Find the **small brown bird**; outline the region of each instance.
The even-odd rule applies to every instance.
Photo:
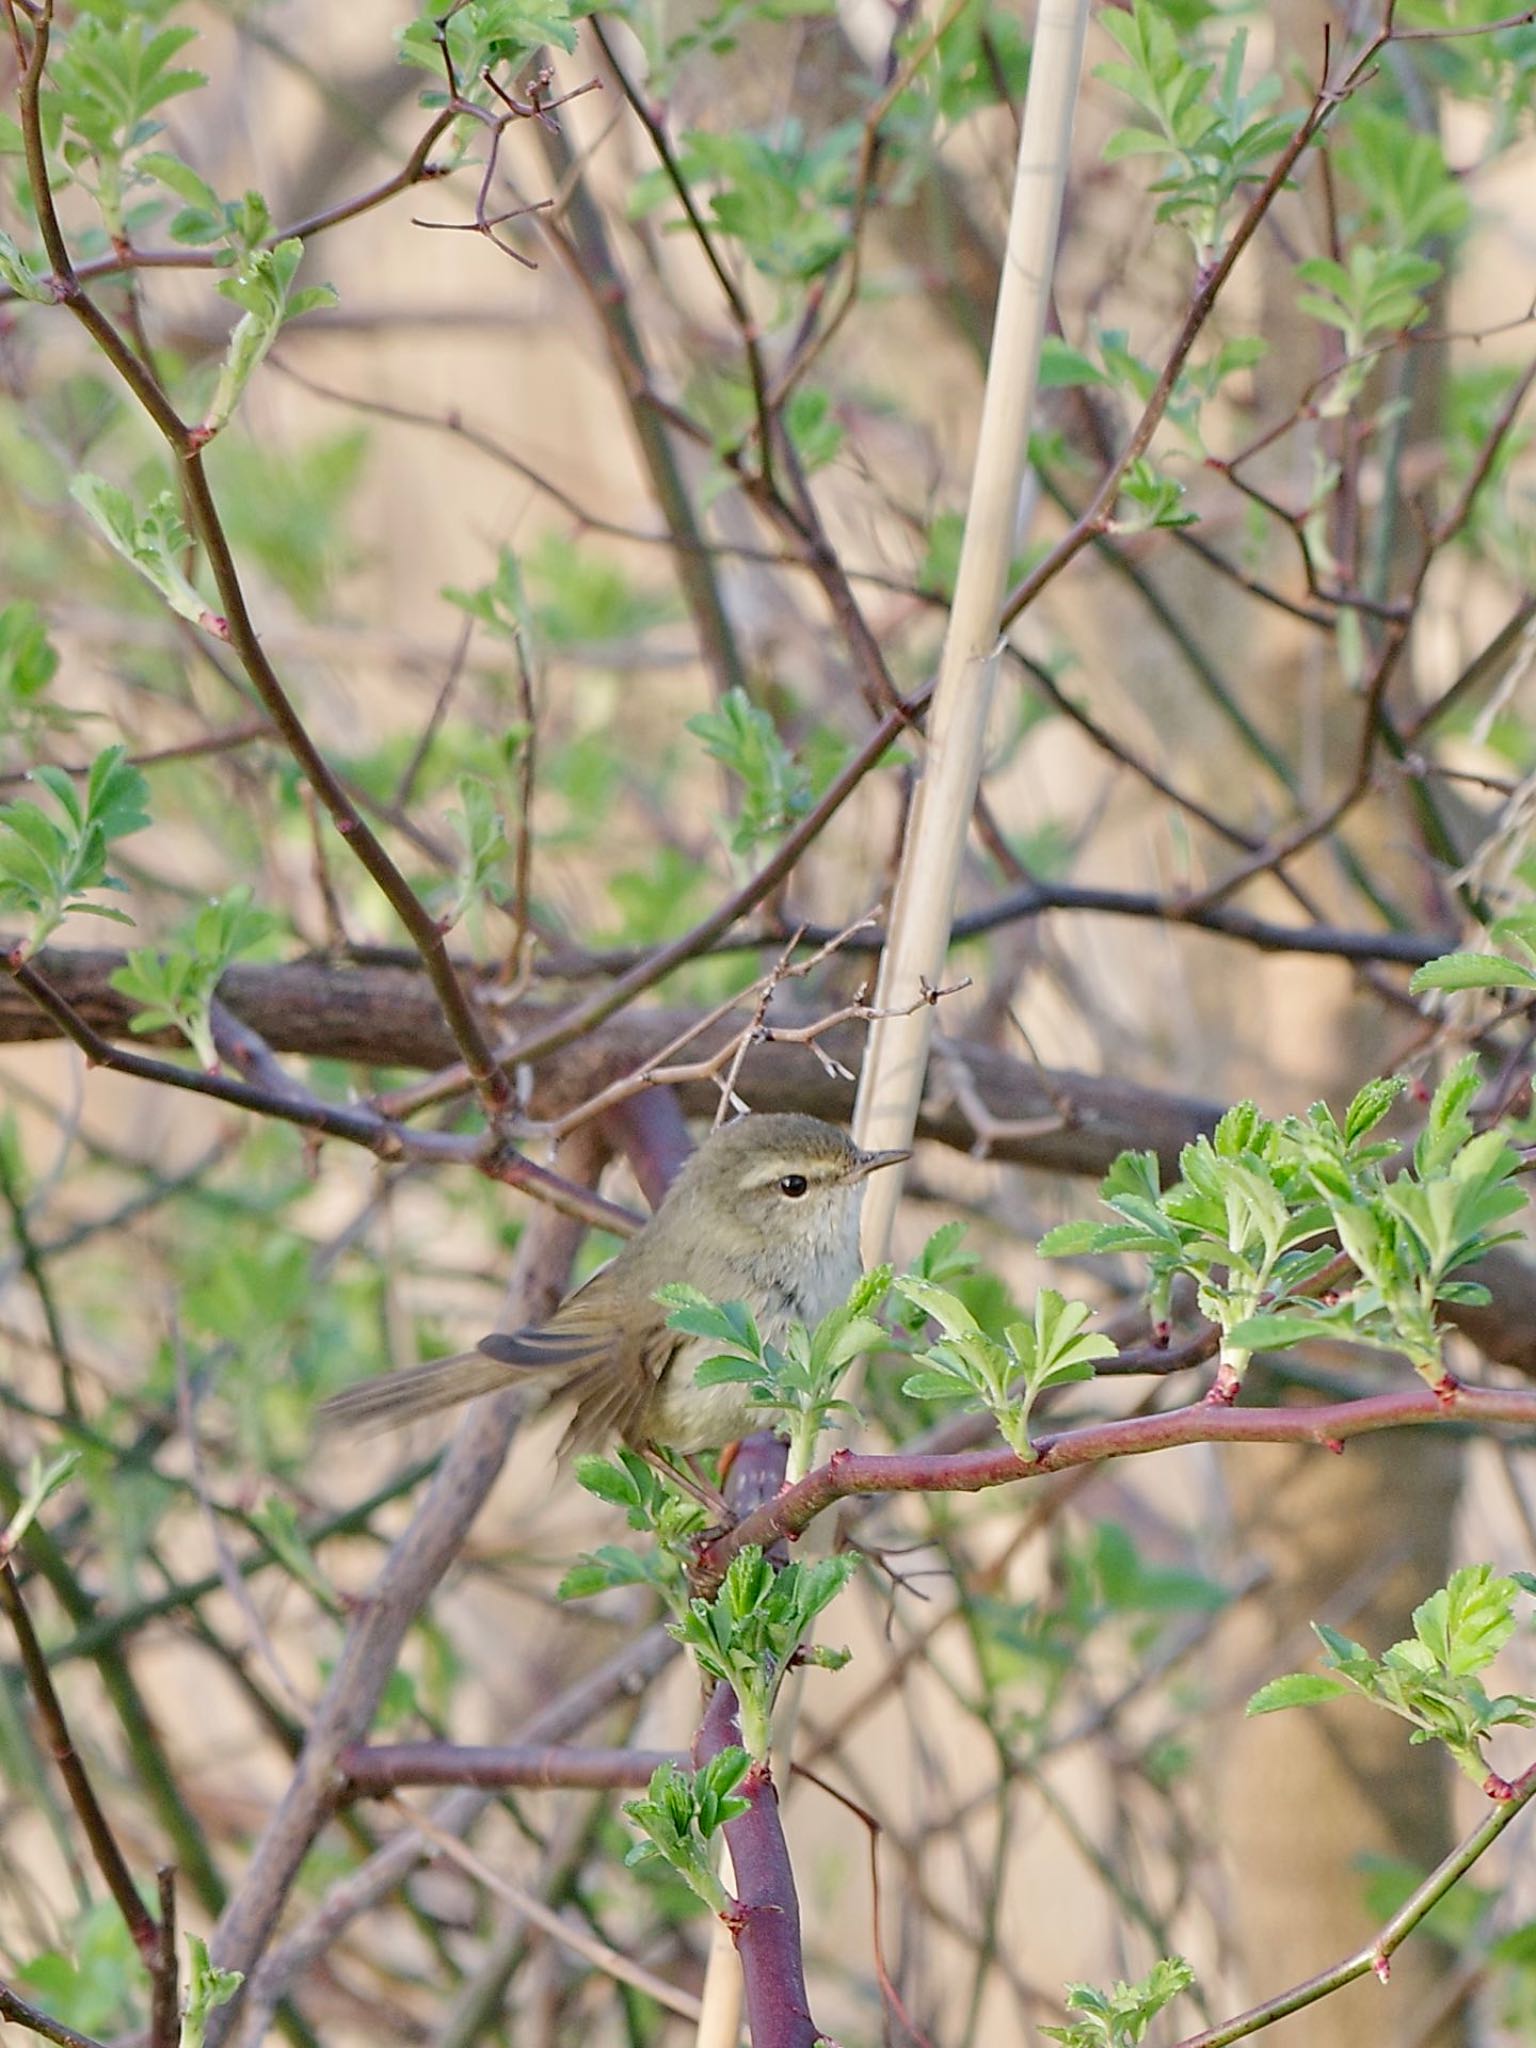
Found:
[[[860,1274],[859,1211],[864,1179],[872,1172],[910,1157],[907,1151],[862,1152],[841,1129],[801,1114],[755,1114],[711,1132],[682,1168],[654,1215],[616,1256],[566,1299],[544,1324],[484,1338],[475,1351],[359,1384],[323,1405],[325,1423],[388,1428],[533,1375],[576,1400],[560,1455],[606,1448],[617,1440],[639,1449],[658,1444],[683,1455],[724,1446],[753,1427],[747,1388],[739,1383],[698,1388],[693,1373],[719,1346],[671,1329],[654,1292],[667,1283],[686,1282],[717,1302],[744,1301],[766,1337],[777,1341],[791,1322],[812,1326],[845,1299]]]

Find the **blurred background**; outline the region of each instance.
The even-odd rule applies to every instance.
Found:
[[[236,318],[149,147],[281,225],[313,223],[298,280],[337,295],[284,327],[206,463],[262,646],[320,748],[515,1034],[587,997],[739,890],[936,663],[957,555],[1033,24],[1027,6],[625,5],[520,28],[567,105],[506,124],[476,220],[491,130],[463,118],[431,155],[454,169],[366,206],[426,133],[443,73],[400,61],[403,7],[269,5],[67,9],[59,61],[83,63],[87,32],[186,25],[200,85],[168,95],[132,148],[118,242],[151,258],[90,288],[195,419]],[[1241,1096],[1278,1115],[1400,1069],[1425,1082],[1488,1014],[1422,1013],[1406,968],[1466,940],[1467,877],[1494,911],[1523,901],[1529,861],[1531,458],[1516,401],[1532,355],[1534,30],[1390,44],[1232,271],[1117,524],[1012,619],[959,911],[981,929],[956,943],[896,1258],[958,1218],[983,1266],[967,1297],[995,1318],[1047,1281],[1122,1309],[1140,1284],[1133,1260],[1045,1266],[1030,1248],[1050,1225],[1085,1212],[1117,1147],[1176,1148]],[[1034,2043],[1072,1981],[1134,1977],[1174,1953],[1198,1971],[1170,2041],[1312,1972],[1359,1943],[1477,1815],[1477,1791],[1364,1707],[1243,1724],[1242,1703],[1269,1676],[1315,1663],[1314,1618],[1381,1649],[1456,1563],[1533,1567],[1529,1450],[1426,1431],[1314,1449],[1186,1450],[975,1497],[891,1503],[845,1523],[869,1561],[830,1619],[853,1664],[808,1676],[787,1805],[817,2014],[843,2042]],[[496,1321],[531,1202],[464,1161],[396,1160],[86,1063],[13,987],[0,1000],[0,1316],[10,1507],[33,1449],[81,1451],[26,1585],[75,1733],[136,1871],[176,1864],[186,1924],[208,1931],[289,1783],[306,1722],[451,1424],[316,1449],[314,1406],[351,1381],[460,1347]],[[39,760],[74,767],[121,742],[148,777],[151,824],[113,851],[133,932],[72,916],[48,954],[83,1015],[123,1036],[107,947],[176,945],[210,898],[245,906],[230,1004],[327,1101],[389,1098],[456,1057],[398,923],[320,811],[235,662],[111,552],[68,485],[89,470],[146,503],[172,483],[162,446],[109,364],[61,308],[0,306],[0,754],[8,798]],[[1068,530],[1140,411],[1194,298],[1333,54],[1361,47],[1379,8],[1167,4],[1091,25],[1018,579]],[[682,2042],[691,2027],[534,1924],[513,1900],[441,1855],[386,1891],[285,1981],[273,2038],[334,2042]],[[530,1418],[454,1566],[410,1626],[373,1735],[503,1743],[654,1621],[645,1588],[568,1604],[555,1587],[582,1551],[624,1538],[615,1513],[554,1470],[558,1415]],[[738,1029],[792,932],[843,933],[886,903],[923,741],[902,735],[736,932],[516,1079],[529,1156],[547,1160],[549,1127],[732,996]],[[145,2019],[132,1945],[87,1868],[8,1645],[0,1653],[0,1948],[6,1976],[83,2032],[123,2039]],[[1519,1828],[1394,1969],[1271,2031],[1280,2042],[1416,2044],[1536,2040],[1536,1901]],[[480,1801],[471,1841],[482,1864],[692,1995],[709,1943],[703,1910],[655,1869],[627,1870],[618,1795],[551,1790]],[[1127,36],[1148,17],[1142,79],[1198,74],[1228,147],[1128,148]],[[395,1807],[360,1803],[319,1833],[285,1904],[291,1933],[406,1825]],[[594,1743],[687,1746],[697,1684],[677,1662],[619,1695],[581,1731]],[[742,1100],[847,1118],[853,1090],[810,1046],[780,1044],[743,1068]],[[867,930],[773,994],[771,1018],[803,1025],[861,999],[875,968]],[[1304,267],[1361,248],[1419,260],[1372,309]],[[1402,1368],[1315,1349],[1254,1398],[1354,1389]],[[1519,1291],[1457,1363],[1484,1379],[1530,1367]],[[96,166],[59,190],[75,259],[111,266]],[[874,1367],[865,1440],[903,1441],[936,1418]],[[1484,1035],[1500,1108],[1528,1114],[1527,1039]],[[1167,1390],[1132,1377],[1077,1394],[1072,1414],[1122,1412]],[[37,241],[9,131],[4,225],[25,250]],[[1311,951],[1218,928],[1227,914],[1326,935]],[[1498,9],[1402,6],[1403,25],[1495,21]],[[416,1119],[444,1135],[482,1128],[461,1095]],[[699,1132],[720,1100],[707,1074],[674,1098]],[[1274,849],[1347,794],[1349,805],[1291,859]],[[642,1188],[619,1160],[602,1191],[643,1213]],[[778,439],[766,473],[752,434],[766,404]],[[1510,1688],[1531,1682],[1529,1638],[1509,1652]],[[618,1241],[589,1233],[578,1275]]]

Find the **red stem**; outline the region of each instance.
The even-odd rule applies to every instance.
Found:
[[[700,1567],[710,1575],[724,1571],[733,1556],[749,1543],[766,1547],[780,1537],[797,1535],[827,1508],[848,1495],[906,1492],[974,1492],[1063,1470],[1197,1442],[1308,1442],[1333,1451],[1352,1437],[1387,1429],[1455,1420],[1480,1426],[1503,1422],[1536,1427],[1536,1391],[1456,1387],[1445,1396],[1425,1386],[1327,1405],[1273,1409],[1211,1406],[1202,1402],[1155,1414],[1104,1422],[1039,1438],[1032,1460],[1023,1460],[1005,1448],[954,1454],[836,1452],[824,1465],[745,1518],[701,1553]]]

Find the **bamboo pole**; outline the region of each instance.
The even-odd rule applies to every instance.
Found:
[[[928,752],[900,865],[876,1003],[885,1012],[910,1003],[941,981],[964,846],[974,805],[999,651],[999,621],[1027,469],[1028,440],[1068,163],[1089,0],[1039,0],[1009,227],[958,575],[929,726]],[[925,1004],[906,1016],[885,1015],[872,1026],[853,1122],[859,1144],[873,1149],[909,1144],[920,1106],[931,1034],[931,1010]],[[864,1202],[864,1248],[870,1264],[885,1256],[900,1190],[900,1169],[872,1177]]]

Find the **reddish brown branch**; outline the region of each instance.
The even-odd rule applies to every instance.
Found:
[[[1197,1443],[1309,1443],[1337,1452],[1351,1438],[1388,1429],[1458,1421],[1483,1428],[1502,1422],[1536,1428],[1536,1391],[1468,1387],[1454,1383],[1443,1391],[1420,1387],[1328,1405],[1271,1409],[1215,1407],[1200,1403],[1150,1415],[1093,1424],[1039,1438],[1033,1460],[1023,1460],[1004,1448],[955,1455],[877,1454],[842,1451],[703,1550],[702,1563],[710,1573],[721,1572],[748,1543],[765,1547],[782,1536],[796,1537],[827,1508],[849,1495],[912,1492],[976,1492],[1081,1466]]]
[[[459,1745],[447,1742],[425,1741],[385,1745],[356,1745],[341,1751],[336,1764],[343,1781],[336,1797],[341,1805],[357,1798],[382,1797],[408,1786],[467,1786],[485,1789],[516,1787],[609,1790],[645,1787],[657,1766],[686,1761],[681,1752],[551,1746],[540,1747]]]

